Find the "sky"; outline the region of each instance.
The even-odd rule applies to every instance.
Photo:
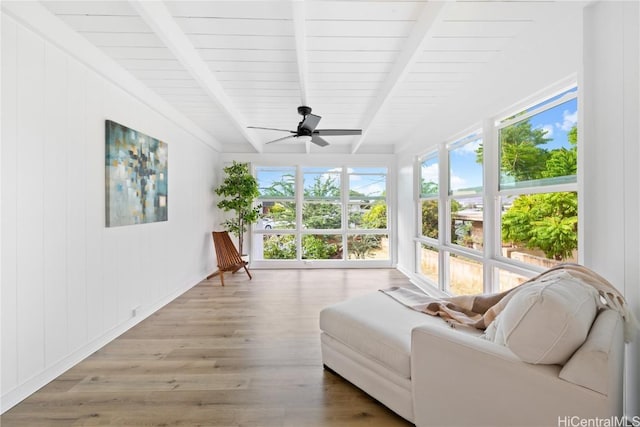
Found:
[[[577,99],[575,98],[549,109],[529,118],[533,128],[546,130],[545,137],[552,139],[543,147],[549,150],[560,148],[570,148],[567,136],[568,132],[577,121]],[[476,150],[482,140],[478,139],[451,151],[450,163],[451,169],[451,182],[453,190],[482,186],[482,166],[476,162]],[[438,163],[428,165],[422,169],[422,177],[427,181],[437,182],[438,170]]]

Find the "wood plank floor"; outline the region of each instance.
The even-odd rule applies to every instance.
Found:
[[[88,425],[145,426],[369,426],[407,426],[411,425],[346,381],[322,367],[319,337],[318,314],[321,308],[338,301],[389,286],[411,286],[402,274],[392,269],[352,269],[348,270],[252,270],[254,278],[250,282],[245,274],[225,275],[225,288],[221,287],[217,277],[199,284],[1,416],[1,426],[81,426]]]

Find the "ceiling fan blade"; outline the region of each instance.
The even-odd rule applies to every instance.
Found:
[[[287,136],[270,141],[269,141],[264,144],[269,144],[281,141],[292,138],[296,138],[296,135],[291,135]]]
[[[297,132],[290,130],[274,128],[260,127],[253,126],[249,126],[247,127],[253,129],[268,130],[281,131],[285,132],[294,133],[294,134]]]
[[[313,114],[308,114],[304,119],[301,124],[300,127],[304,129],[306,129],[310,131],[314,131],[318,124],[322,116],[318,116]]]
[[[315,134],[326,136],[352,135],[362,135],[362,129],[319,129],[313,131],[314,136]]]
[[[315,134],[312,137],[311,142],[321,147],[325,147],[325,146],[329,145],[329,141],[328,143],[326,140]]]

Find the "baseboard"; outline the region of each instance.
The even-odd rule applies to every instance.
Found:
[[[0,414],[4,413],[74,366],[142,321],[204,280],[204,278],[188,282],[177,290],[151,305],[140,307],[134,316],[97,338],[45,369],[41,372],[13,389],[3,394],[0,398]]]

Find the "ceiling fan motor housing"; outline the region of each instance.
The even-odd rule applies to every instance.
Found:
[[[297,109],[298,113],[303,116],[306,116],[311,113],[312,109],[311,107],[305,106],[299,106]]]

